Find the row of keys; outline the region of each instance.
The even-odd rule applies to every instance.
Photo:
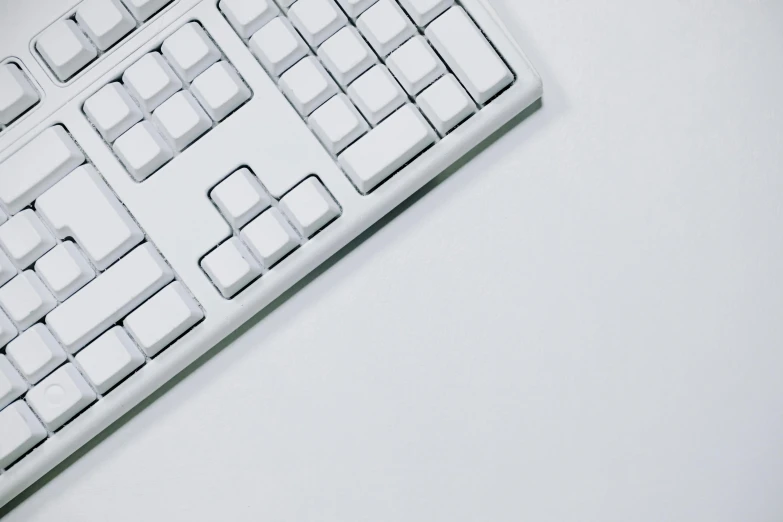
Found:
[[[24,71],[18,64],[9,61],[0,65],[0,130],[5,126],[9,125],[21,116],[40,101],[40,96],[37,90]]]

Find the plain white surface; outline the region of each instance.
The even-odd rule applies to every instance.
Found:
[[[553,1],[496,0],[495,5],[546,82],[544,104],[473,158],[363,236],[363,240],[186,374],[4,509],[8,521],[80,520],[461,521],[776,521],[783,517],[783,384],[781,252],[783,139],[783,4],[769,1]]]

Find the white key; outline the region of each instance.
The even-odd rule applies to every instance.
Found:
[[[13,63],[0,64],[0,124],[9,124],[38,102],[40,97],[37,91],[20,67]]]
[[[387,65],[400,83],[410,95],[415,96],[438,78],[447,72],[445,66],[435,54],[423,37],[417,36],[408,41],[390,55],[387,60]]]
[[[26,400],[33,410],[50,430],[56,430],[74,417],[96,399],[96,394],[73,364],[67,363],[54,372],[32,388],[26,395]]]
[[[353,19],[355,19],[378,0],[337,0],[347,15]]]
[[[122,81],[130,94],[139,104],[144,111],[151,112],[172,95],[182,88],[182,82],[173,70],[158,52],[152,52],[146,54],[123,73]]]
[[[299,62],[282,75],[280,82],[280,88],[302,116],[307,116],[326,101],[338,92],[338,88],[332,79],[318,62],[312,57],[307,57]]]
[[[4,355],[0,355],[0,410],[11,403],[25,392],[27,388],[27,384],[21,376]]]
[[[29,209],[25,209],[0,226],[0,243],[17,267],[22,269],[29,266],[55,245],[55,239],[34,212]]]
[[[186,332],[203,318],[204,314],[196,302],[179,282],[173,282],[129,315],[124,321],[123,325],[146,355],[152,357],[169,345]]]
[[[190,82],[199,74],[220,59],[220,52],[198,23],[190,22],[179,29],[164,41],[161,49],[162,53],[175,70],[184,81]]]
[[[286,18],[278,17],[271,21],[258,31],[250,38],[249,47],[258,60],[269,74],[278,77],[308,53],[308,48],[301,36],[296,32]]]
[[[430,41],[477,103],[484,104],[513,82],[513,76],[511,72],[477,27],[460,6],[454,6],[428,26],[426,34]]]
[[[52,227],[60,238],[73,237],[99,270],[104,270],[141,241],[144,235],[114,194],[91,165],[85,165],[78,168],[43,195],[36,202],[37,209]]]
[[[0,303],[19,330],[24,331],[57,306],[56,300],[32,270],[25,270],[0,289]]]
[[[453,76],[450,74],[438,80],[418,97],[417,101],[424,114],[440,134],[444,135],[470,116],[476,112],[476,106],[465,90]]]
[[[19,332],[4,312],[0,309],[0,346],[3,346],[16,337]]]
[[[454,4],[454,0],[399,0],[402,5],[417,26],[424,27]]]
[[[31,203],[40,195],[68,173],[84,162],[84,155],[62,126],[57,125],[46,129],[16,152],[0,163],[0,199],[12,214],[18,212]]]
[[[376,62],[376,56],[353,26],[348,26],[341,29],[322,44],[318,51],[318,55],[334,78],[343,86],[347,86]]]
[[[112,142],[136,123],[142,119],[142,113],[122,85],[118,82],[112,82],[102,88],[85,101],[83,109],[88,118],[107,141]]]
[[[416,34],[416,29],[394,0],[379,0],[359,17],[357,26],[380,56],[385,57],[407,40]]]
[[[360,192],[366,194],[435,142],[437,138],[434,131],[413,106],[406,105],[393,114],[373,130],[347,149],[339,158],[340,163]]]
[[[55,247],[35,263],[36,272],[58,301],[62,302],[89,282],[95,277],[96,273],[72,241],[65,241]]]
[[[247,39],[269,22],[280,13],[279,9],[273,0],[220,0],[218,6],[237,33],[243,38]]]
[[[280,203],[280,208],[292,221],[301,235],[309,239],[340,215],[340,207],[330,194],[317,178],[309,177],[283,197]]]
[[[34,384],[38,382],[67,360],[65,352],[46,327],[42,324],[36,324],[8,344],[6,351],[8,357],[16,366],[28,381]]]
[[[73,20],[67,19],[62,19],[49,26],[39,37],[35,45],[46,63],[59,80],[66,81],[89,63],[97,57],[97,50],[77,26]]]
[[[233,67],[225,61],[221,61],[214,64],[192,82],[191,90],[211,118],[216,121],[221,121],[250,98],[251,94],[249,89],[242,81]]]
[[[83,0],[76,10],[76,19],[79,25],[98,48],[104,51],[113,45],[135,28],[136,22],[126,8],[117,0]]]
[[[300,245],[300,240],[293,228],[281,213],[275,208],[271,208],[242,229],[240,237],[248,246],[255,258],[261,262],[263,266],[269,269]]]
[[[122,0],[123,2],[133,15],[138,21],[145,21],[151,17],[172,1],[173,0]]]
[[[110,268],[59,306],[46,317],[46,322],[50,329],[66,350],[72,353],[76,352],[163,287],[173,279],[172,271],[151,244],[147,243],[136,248]]]
[[[224,297],[230,298],[261,275],[261,269],[258,263],[243,244],[237,238],[233,237],[223,243],[202,259],[201,266]]]
[[[242,168],[232,174],[213,189],[209,195],[232,226],[239,229],[264,210],[270,206],[271,200],[262,187],[257,177],[246,168]]]
[[[353,82],[347,91],[352,100],[361,111],[366,119],[374,126],[399,108],[407,101],[407,97],[398,83],[385,67],[379,65],[374,67]]]
[[[116,326],[105,333],[86,347],[75,356],[76,361],[99,393],[104,394],[135,370],[144,364],[145,358],[122,327]]]
[[[294,25],[311,47],[316,48],[325,40],[346,24],[347,20],[345,16],[333,0],[298,0],[288,11],[289,18]]]
[[[308,120],[310,126],[330,153],[338,154],[368,131],[369,127],[357,110],[344,94],[337,94],[311,114]]]
[[[0,251],[0,286],[6,283],[11,279],[17,274],[17,268],[4,252]]]
[[[135,181],[142,181],[148,177],[173,158],[173,153],[170,147],[155,127],[153,123],[148,121],[142,121],[118,138],[113,145],[114,151],[122,161]]]
[[[46,430],[24,401],[19,401],[0,411],[0,467],[6,468],[46,438],[47,434]]]
[[[212,127],[212,121],[188,91],[180,91],[167,100],[153,112],[153,118],[163,130],[175,149],[181,151]]]

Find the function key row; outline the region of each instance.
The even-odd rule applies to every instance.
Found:
[[[26,73],[19,64],[13,61],[0,62],[0,131],[15,121],[36,105],[41,99],[40,94]]]

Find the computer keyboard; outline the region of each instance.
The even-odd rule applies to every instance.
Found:
[[[0,488],[0,504],[8,501],[263,308],[334,253],[541,96],[540,79],[484,0],[83,0],[61,13],[58,1],[0,2],[0,69]]]

